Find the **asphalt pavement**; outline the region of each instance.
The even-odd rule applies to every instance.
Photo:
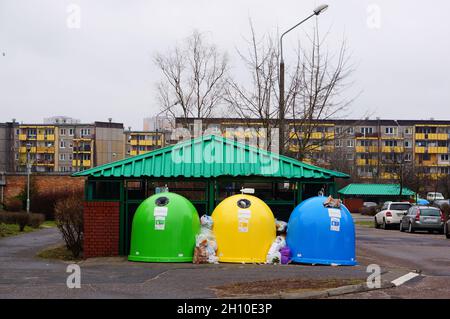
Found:
[[[142,263],[128,262],[124,257],[104,258],[93,258],[78,263],[81,268],[81,289],[68,289],[66,283],[67,275],[66,268],[71,263],[52,260],[45,260],[34,257],[40,250],[52,245],[62,244],[62,239],[57,229],[48,229],[8,238],[0,239],[0,298],[216,298],[214,287],[232,283],[292,278],[313,279],[337,278],[348,279],[367,279],[366,265],[374,263],[380,265],[384,276],[395,274],[404,274],[410,271],[419,271],[422,275],[397,288],[348,295],[335,298],[412,298],[416,297],[435,298],[450,298],[450,241],[442,235],[431,235],[427,233],[409,234],[394,230],[381,230],[367,227],[357,226],[357,258],[360,265],[353,267],[339,267],[292,265],[221,264],[215,265],[196,265],[188,263]]]

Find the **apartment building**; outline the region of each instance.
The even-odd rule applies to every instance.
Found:
[[[66,117],[53,117],[44,120],[45,124],[32,124],[6,123],[0,124],[0,171],[26,171],[27,163],[31,163],[33,172],[75,172],[125,158],[125,141],[123,123],[108,122],[82,123],[78,120]]]
[[[166,135],[164,132],[152,131],[125,131],[125,138],[126,142],[125,146],[126,150],[126,157],[129,157],[146,153],[155,149],[163,147],[166,145]]]
[[[15,171],[15,160],[17,155],[16,151],[18,147],[18,136],[17,132],[18,124],[14,119],[12,122],[4,123],[0,123],[0,173],[8,171]]]
[[[290,156],[299,157],[299,152],[303,152],[301,159],[306,162],[330,168],[336,168],[336,161],[340,162],[339,169],[351,168],[360,179],[394,180],[398,177],[400,165],[409,165],[415,167],[417,171],[436,179],[448,175],[450,171],[449,151],[450,139],[450,121],[426,120],[404,120],[364,119],[362,120],[326,120],[310,123],[308,127],[292,120],[287,121],[289,139],[288,152]],[[188,129],[191,134],[213,129],[220,131],[223,136],[247,141],[252,140],[249,136],[262,127],[276,127],[276,120],[263,123],[256,119],[246,119],[214,118],[200,120],[177,118],[176,126]]]

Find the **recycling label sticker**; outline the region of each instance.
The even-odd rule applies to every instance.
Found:
[[[238,231],[241,232],[248,232],[249,224],[249,220],[251,217],[251,211],[247,209],[239,209],[238,212]]]
[[[340,230],[340,218],[338,218],[332,217],[331,220],[330,230],[332,231],[336,231],[339,232]]]
[[[164,230],[165,228],[165,217],[163,216],[155,216],[155,230]]]
[[[155,223],[154,228],[156,230],[163,230],[165,229],[165,225],[166,217],[168,212],[168,208],[166,207],[155,207],[153,212],[154,216]]]

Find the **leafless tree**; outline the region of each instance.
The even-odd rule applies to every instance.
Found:
[[[343,92],[352,84],[349,79],[354,69],[350,66],[346,40],[341,41],[337,54],[331,54],[329,50],[325,49],[328,33],[321,39],[317,23],[312,35],[308,37],[308,45],[304,48],[299,48],[296,55],[297,59],[295,67],[290,73],[290,83],[286,97],[286,114],[293,119],[290,129],[290,134],[286,140],[291,144],[295,140],[297,158],[302,159],[323,146],[330,144],[330,140],[342,138],[347,134],[346,130],[341,131],[342,136],[336,136],[334,132],[327,132],[321,128],[323,121],[337,118],[342,115],[349,105],[353,102],[354,98],[349,99],[344,97]],[[313,133],[322,133],[321,137],[313,139]]]
[[[285,139],[286,145],[279,145],[287,151],[290,146],[293,152],[286,152],[302,160],[326,144],[333,146],[335,134],[325,134],[319,139],[312,135],[323,124],[323,120],[336,119],[354,99],[343,99],[342,92],[351,84],[347,81],[353,70],[349,64],[346,41],[342,41],[337,57],[323,49],[327,38],[321,39],[319,35],[318,27],[316,26],[306,48],[301,48],[300,43],[296,53],[296,60],[292,68],[287,69],[286,114],[290,135]],[[238,51],[240,57],[251,76],[250,85],[244,86],[233,79],[229,79],[225,97],[233,113],[244,119],[255,118],[260,119],[263,127],[269,132],[271,128],[278,125],[276,120],[279,115],[279,64],[280,56],[277,43],[272,36],[267,35],[259,39],[250,20],[251,37],[248,43],[248,48],[247,52]],[[343,129],[343,134],[348,133]]]
[[[230,113],[236,114],[244,120],[257,119],[261,121],[260,127],[269,133],[273,127],[277,125],[276,120],[278,113],[278,98],[276,90],[278,86],[278,67],[279,55],[276,43],[269,34],[258,40],[255,30],[251,21],[249,21],[250,26],[251,36],[247,41],[248,48],[245,52],[238,50],[238,54],[250,77],[249,85],[243,85],[230,76],[227,81],[228,85],[226,88],[225,100],[228,104],[230,109]],[[271,134],[267,135],[267,147],[269,148],[271,144]]]
[[[161,112],[172,117],[189,117],[206,118],[211,116],[222,101],[226,82],[225,77],[228,67],[228,58],[226,54],[220,53],[216,47],[206,41],[204,35],[196,31],[172,51],[165,54],[160,53],[156,55],[154,60],[156,65],[163,75],[163,79],[157,86],[159,98],[159,103],[161,107]]]

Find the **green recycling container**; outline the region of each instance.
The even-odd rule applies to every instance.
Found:
[[[149,262],[192,262],[195,245],[195,236],[200,232],[200,220],[196,209],[191,202],[184,197],[175,193],[166,192],[153,195],[142,202],[137,209],[133,219],[131,237],[131,245],[128,260],[132,261]]]

